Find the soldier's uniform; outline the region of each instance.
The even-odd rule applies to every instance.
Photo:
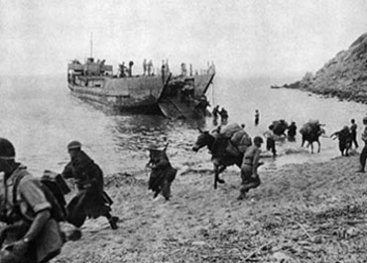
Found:
[[[249,147],[246,151],[243,157],[243,159],[241,167],[241,172],[242,186],[240,190],[240,196],[237,198],[240,200],[244,199],[246,194],[250,189],[255,188],[259,186],[261,182],[259,176],[253,172],[257,170],[257,169],[258,168],[253,166],[255,165],[259,166],[257,162],[254,163],[255,158],[259,158],[260,152],[261,152],[260,147],[263,142],[262,138],[258,137],[254,137],[254,144]]]
[[[155,192],[154,197],[157,197],[160,192],[166,200],[169,200],[171,193],[171,184],[175,178],[177,170],[172,167],[166,154],[165,150],[160,150],[156,145],[151,145],[147,148],[150,152],[150,159],[147,165],[152,169],[151,172],[148,185],[148,189],[150,189]]]
[[[35,263],[46,262],[60,253],[63,241],[59,227],[58,222],[50,216],[51,206],[44,193],[41,187],[40,182],[27,171],[26,167],[13,161],[11,164],[13,168],[9,175],[3,168],[4,160],[10,160],[8,156],[3,154],[4,139],[8,148],[11,143],[5,139],[0,138],[0,153],[1,169],[6,174],[4,180],[0,185],[1,206],[0,207],[0,220],[7,224],[6,228],[1,229],[0,236],[0,243],[1,247],[0,256],[0,263]]]
[[[360,155],[360,163],[361,167],[359,171],[361,172],[365,172],[365,168],[367,157],[367,117],[366,117],[364,118],[363,119],[363,123],[365,126],[365,128],[361,136],[361,138],[365,144]]]
[[[66,166],[62,174],[65,179],[74,178],[78,189],[78,193],[70,202],[67,206],[68,216],[67,221],[77,227],[79,227],[83,225],[87,217],[92,218],[96,218],[101,216],[105,216],[108,219],[112,229],[118,229],[116,224],[117,218],[110,215],[112,201],[107,194],[103,190],[103,172],[86,153],[80,149],[76,151],[75,155],[71,157],[71,161]],[[82,146],[76,142],[69,143],[68,149],[78,149],[78,145]]]

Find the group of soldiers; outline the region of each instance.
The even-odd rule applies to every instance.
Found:
[[[354,144],[356,149],[357,148],[359,147],[357,140],[357,124],[356,124],[354,119],[351,120],[351,125],[349,128],[346,124],[342,129],[338,131],[333,133],[330,137],[335,139],[338,138],[339,142],[339,149],[341,153],[342,156],[347,156],[349,155],[348,151],[353,145]]]
[[[218,119],[219,115],[221,118],[221,122],[222,124],[226,124],[228,120],[229,116],[228,112],[223,106],[220,111],[219,108],[221,107],[218,105],[216,105],[213,109],[212,113],[213,117],[213,121],[216,126]]]
[[[261,183],[257,170],[262,163],[260,160],[261,146],[264,141],[261,136],[257,136],[252,140],[252,144],[243,151],[243,157],[241,165],[241,172],[242,186],[240,190],[240,194],[237,200],[243,200],[250,189],[258,187]],[[345,126],[339,131],[333,133],[330,137],[334,137],[339,139],[339,148],[342,155],[348,156],[348,151],[354,143],[355,148],[359,147],[357,140],[357,125],[354,119],[351,119],[351,127]],[[357,172],[365,173],[365,167],[367,159],[367,117],[362,119],[365,126],[361,138],[365,145],[360,155],[360,168]],[[275,127],[275,122],[268,127],[269,129],[264,134],[266,141],[266,149],[272,152],[274,157],[276,156],[275,142],[276,138]],[[239,150],[242,146],[234,142],[233,138],[236,137],[236,133],[240,133],[243,134],[245,125],[241,125],[242,130],[230,134],[222,128],[222,134],[228,138]],[[287,136],[289,141],[294,141],[297,129],[296,123],[292,122],[287,128],[288,132]],[[257,126],[259,122],[259,114],[256,110],[255,117],[255,126]],[[228,127],[233,125],[227,125]],[[282,134],[286,134],[282,132]]]
[[[119,218],[111,214],[112,200],[104,190],[103,185],[103,173],[99,166],[83,151],[81,143],[77,141],[72,141],[66,146],[71,160],[65,167],[58,180],[73,179],[78,189],[77,193],[65,207],[65,213],[63,213],[62,204],[50,187],[30,173],[25,166],[15,160],[15,149],[12,143],[4,138],[0,138],[0,171],[3,175],[3,182],[0,186],[1,205],[0,210],[0,220],[7,225],[0,230],[0,263],[34,263],[47,262],[59,254],[64,243],[69,240],[76,240],[81,237],[80,228],[88,218],[106,217],[112,229],[117,229]],[[242,124],[231,136],[237,140],[241,146],[242,140],[248,147],[244,148],[241,166],[241,177],[242,181],[238,200],[243,200],[250,189],[258,187],[261,182],[258,173],[258,167],[263,164],[260,160],[261,146],[264,141],[261,136],[256,136],[251,142]],[[154,198],[161,194],[168,201],[171,196],[171,185],[176,176],[177,170],[173,168],[166,153],[167,144],[162,150],[154,144],[147,147],[150,159],[146,166],[151,168],[151,174],[149,179],[148,188],[154,192]],[[367,156],[367,116],[362,120],[365,127],[362,137],[365,144],[360,156],[360,172],[364,172]],[[352,135],[348,137],[358,147],[356,140],[356,133],[357,127],[354,120],[351,120],[352,126],[332,134],[340,139],[348,131]],[[61,233],[59,223],[64,220],[76,227],[71,233]]]
[[[64,168],[60,175],[54,173],[55,177],[51,180],[53,184],[46,184],[39,178],[32,175],[23,164],[15,161],[15,149],[12,143],[4,138],[0,138],[0,172],[4,173],[3,182],[0,186],[0,221],[7,225],[0,230],[0,263],[34,263],[47,262],[59,254],[64,243],[69,240],[74,241],[80,239],[82,234],[80,228],[85,222],[87,218],[105,217],[113,230],[118,229],[119,218],[111,214],[112,200],[104,190],[104,182],[103,173],[99,166],[82,150],[82,144],[78,141],[72,141],[67,146],[67,150],[70,156],[70,161]],[[151,168],[151,175],[149,179],[148,188],[154,192],[154,197],[161,193],[167,201],[171,195],[170,188],[172,182],[175,178],[177,170],[172,167],[166,153],[167,144],[164,150],[153,144],[147,147],[150,153],[150,159],[146,166]],[[75,196],[66,205],[64,195],[70,192],[65,180],[72,178],[78,190]],[[67,233],[61,232],[59,224],[62,220],[74,226],[73,230]],[[45,171],[49,177],[51,171]]]
[[[77,141],[70,142],[67,147],[70,157],[70,161],[65,167],[61,175],[57,176],[56,184],[47,184],[30,173],[25,166],[15,160],[15,149],[12,143],[4,138],[0,138],[0,170],[3,174],[3,182],[0,186],[1,205],[0,210],[0,220],[7,225],[0,230],[0,263],[32,263],[47,262],[60,253],[63,243],[69,240],[78,240],[81,236],[80,228],[88,218],[106,217],[112,229],[117,229],[118,217],[111,215],[111,207],[112,201],[103,188],[103,173],[99,166],[81,149],[82,145]],[[61,192],[56,190],[50,186],[62,187],[62,182],[67,189],[67,184],[62,180],[74,178],[78,191],[66,206],[57,194]],[[59,221],[67,222],[75,226],[74,230],[67,234],[60,231]],[[69,192],[61,189],[63,193]]]

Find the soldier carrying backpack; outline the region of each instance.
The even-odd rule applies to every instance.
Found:
[[[27,170],[25,166],[15,161],[15,151],[14,147],[10,141],[4,138],[0,138],[0,172],[4,172],[3,182],[0,186],[1,197],[0,216],[0,220],[8,225],[0,231],[0,262],[23,263],[40,263],[47,262],[59,254],[63,245],[63,241],[58,221],[54,217],[54,211],[60,212],[48,199],[45,193],[45,187],[40,180],[32,176]]]
[[[154,199],[161,193],[168,202],[171,196],[171,185],[176,176],[177,169],[173,168],[170,163],[166,152],[167,144],[163,150],[159,149],[157,145],[152,144],[147,147],[149,151],[149,155],[150,159],[146,166],[147,167],[151,168],[151,171],[148,185],[148,189],[154,191]]]
[[[81,149],[82,146],[80,142],[76,141],[72,141],[67,146],[68,152],[70,156],[71,160],[65,167],[62,175],[65,179],[74,178],[76,184],[78,189],[78,193],[72,199],[67,206],[67,221],[77,227],[81,227],[87,218],[96,218],[103,216],[107,218],[112,229],[118,229],[117,222],[119,218],[111,215],[111,210],[112,200],[104,190],[103,187],[103,173],[99,166]]]

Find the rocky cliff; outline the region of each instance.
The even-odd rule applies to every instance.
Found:
[[[329,61],[319,70],[314,74],[310,73],[306,73],[302,80],[296,82],[291,84],[286,84],[282,87],[289,88],[297,88],[328,96],[335,96],[340,98],[340,99],[353,100],[358,102],[367,103],[367,33],[365,33],[352,43],[348,50],[339,52],[336,56]]]

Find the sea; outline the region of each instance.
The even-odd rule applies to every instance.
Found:
[[[69,159],[66,147],[71,140],[78,140],[83,144],[83,148],[102,168],[106,175],[122,173],[131,173],[144,168],[148,160],[146,148],[151,142],[163,146],[169,142],[170,153],[173,153],[175,162],[187,163],[187,156],[195,159],[195,154],[190,152],[199,133],[198,128],[209,130],[215,127],[212,118],[189,120],[169,120],[160,115],[144,115],[119,112],[83,101],[73,95],[67,88],[66,76],[50,76],[0,77],[0,137],[8,138],[15,145],[17,159],[26,165],[34,174],[39,175],[46,169],[60,173]],[[266,156],[265,144],[263,148],[266,164],[276,169],[286,164],[310,162],[311,163],[327,161],[340,155],[337,141],[330,138],[331,134],[346,125],[350,125],[350,119],[355,118],[358,125],[358,139],[361,146],[360,135],[363,129],[362,118],[367,114],[366,105],[353,102],[341,101],[335,98],[325,98],[306,92],[287,89],[270,89],[271,84],[283,85],[272,78],[232,78],[216,77],[207,94],[212,106],[219,105],[229,111],[229,122],[245,123],[246,131],[253,137],[264,133],[273,120],[285,119],[288,123],[294,120],[299,128],[310,119],[317,119],[325,125],[326,134],[321,139],[321,152],[317,154],[317,148],[315,144],[315,153],[311,154],[309,149],[300,147],[301,142],[299,133],[295,142],[281,141],[277,142],[278,157],[274,159]],[[260,113],[260,125],[254,126],[254,117],[256,108]],[[209,158],[202,161],[210,162]]]

